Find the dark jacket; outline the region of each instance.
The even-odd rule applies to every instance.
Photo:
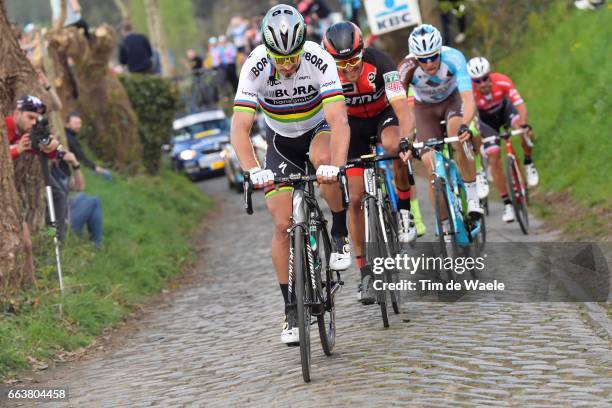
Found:
[[[152,70],[152,60],[153,52],[151,46],[147,37],[141,34],[133,33],[129,33],[122,41],[120,45],[119,56],[119,62],[123,65],[127,65],[130,72],[135,73],[150,73]]]
[[[95,170],[95,164],[88,158],[84,152],[79,140],[78,139],[78,135],[73,131],[71,129],[65,128],[65,131],[69,149],[72,153],[73,152],[79,162],[92,170]]]

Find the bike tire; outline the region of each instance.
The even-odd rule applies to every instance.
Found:
[[[332,282],[333,278],[331,269],[329,267],[329,262],[331,251],[331,242],[326,230],[319,228],[318,233],[321,239],[318,240],[318,248],[322,248],[323,254],[319,253],[319,256],[323,255],[321,268],[320,272],[315,275],[317,286],[321,288],[321,293],[324,310],[321,314],[317,316],[318,329],[322,347],[325,355],[330,356],[335,352],[336,318],[335,315],[335,304],[334,297],[331,293],[332,289]],[[322,279],[322,274],[325,279]],[[336,284],[340,284],[338,281]]]
[[[443,233],[442,218],[443,211],[445,211],[451,221],[451,210],[446,195],[446,182],[444,178],[438,177],[434,182],[434,194],[436,222],[438,231],[438,240],[440,247],[440,253],[442,258],[446,259],[449,255]],[[451,238],[451,247],[454,252],[450,254],[454,257],[457,252],[457,247],[455,235],[455,227],[453,223],[449,221],[449,225],[450,231],[447,231]],[[442,268],[445,273],[440,272],[440,277],[443,282],[448,282],[453,280],[453,271]]]
[[[388,239],[388,241],[385,248],[387,257],[394,257],[400,252],[401,248],[398,237],[398,225],[397,214],[392,211],[390,203],[386,203],[383,209],[384,220]],[[394,290],[389,290],[390,297],[392,308],[395,314],[400,314],[401,298],[401,290],[396,289]],[[396,284],[395,287],[398,287],[399,279],[399,271],[396,268],[388,273],[387,281]]]
[[[520,228],[524,235],[528,235],[529,231],[527,203],[527,198],[521,189],[519,184],[520,176],[518,166],[514,157],[511,156],[507,158],[506,167],[506,178],[509,197],[510,197],[517,221],[519,224]]]
[[[297,305],[300,355],[303,378],[305,382],[310,382],[311,366],[310,331],[311,316],[309,303],[311,298],[309,292],[310,285],[306,284],[307,278],[308,259],[305,255],[306,247],[305,243],[306,235],[301,227],[296,227],[293,233],[293,256],[295,281],[295,296]]]
[[[373,266],[373,259],[377,257],[381,257],[385,256],[383,246],[381,246],[382,234],[380,227],[378,216],[378,211],[376,199],[370,196],[366,201],[366,205],[368,206],[368,221],[369,229],[371,232],[371,238],[375,238],[375,242],[369,242],[370,252],[368,259],[369,263]],[[380,307],[383,324],[385,328],[389,328],[389,323],[387,309],[386,294],[386,290],[376,290],[377,300]],[[386,280],[386,273],[382,273],[380,276],[384,283]]]

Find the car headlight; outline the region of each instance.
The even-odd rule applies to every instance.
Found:
[[[183,151],[179,154],[179,158],[186,161],[189,160],[191,160],[196,157],[197,153],[196,151],[191,149],[188,149]]]

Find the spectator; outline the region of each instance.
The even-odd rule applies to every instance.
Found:
[[[93,171],[107,180],[112,180],[112,173],[107,169],[97,165],[87,157],[80,143],[79,133],[82,127],[82,119],[78,113],[73,112],[68,115],[65,126],[65,131],[69,149],[75,155],[77,160]]]
[[[65,0],[65,7],[66,11],[64,23],[63,27],[69,27],[73,26],[83,30],[85,36],[88,40],[91,39],[89,30],[89,26],[82,16],[82,9],[78,0]],[[62,10],[61,9],[61,0],[51,0],[52,18],[54,27],[60,18]]]
[[[81,238],[86,225],[89,233],[90,240],[99,248],[102,244],[103,229],[102,218],[102,209],[100,201],[97,197],[87,195],[83,192],[85,188],[85,181],[80,164],[73,152],[67,152],[63,157],[63,161],[72,167],[72,176],[67,175],[57,161],[51,165],[51,177],[53,197],[56,214],[58,233],[61,242],[65,241],[66,221],[68,219],[71,229]],[[71,191],[76,191],[75,197],[70,198]]]
[[[359,27],[359,12],[361,8],[361,0],[341,0],[341,2],[344,13],[346,19],[352,22]]]
[[[246,41],[245,34],[249,26],[248,20],[244,19],[239,16],[235,16],[231,18],[230,23],[226,32],[226,35],[236,47],[237,53],[245,55],[246,50]]]
[[[253,18],[249,27],[245,33],[245,38],[247,47],[249,52],[250,52],[262,43],[261,30],[262,16]]]
[[[219,47],[222,53],[222,58],[223,66],[225,77],[232,87],[235,93],[237,91],[238,83],[238,79],[236,71],[237,50],[233,43],[228,43],[225,36],[219,36]]]
[[[321,38],[323,34],[332,23],[331,12],[329,8],[325,2],[321,0],[302,0],[298,5],[298,10],[303,15],[307,25],[312,25],[314,29],[316,37]]]
[[[457,35],[453,38],[456,44],[461,44],[465,39],[466,20],[465,13],[465,6],[463,0],[447,0],[441,3],[441,12],[442,32],[444,39],[444,43],[448,46],[452,46],[453,42],[451,39],[450,30],[450,23],[454,16],[457,18],[459,31]]]
[[[44,73],[41,69],[36,69],[39,84],[43,87],[48,94],[52,103],[51,107],[53,111],[60,111],[64,108],[60,98],[55,90],[51,85],[48,79]]]
[[[30,23],[25,25],[23,33],[19,41],[20,47],[25,53],[29,60],[30,58],[31,60],[34,50],[38,44],[37,31],[35,25],[32,23]]]
[[[149,41],[145,35],[132,32],[132,27],[130,23],[124,23],[122,30],[123,38],[120,45],[119,54],[119,61],[122,65],[126,65],[130,73],[153,73],[153,58],[154,54]]]
[[[18,99],[14,110],[11,116],[5,117],[5,124],[9,141],[11,157],[14,161],[25,152],[36,154],[31,145],[31,141],[29,135],[37,119],[46,112],[46,107],[38,97],[28,95]],[[25,219],[25,214],[22,214],[24,220],[22,224],[25,259],[25,272],[29,274],[33,273],[34,269],[31,237],[29,227]],[[40,146],[41,150],[50,157],[54,157],[59,144],[55,138],[52,138],[50,143],[46,146]]]

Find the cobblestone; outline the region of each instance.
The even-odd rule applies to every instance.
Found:
[[[288,348],[279,342],[282,319],[282,302],[269,257],[270,219],[259,196],[255,198],[255,214],[249,217],[242,213],[241,197],[225,190],[225,180],[218,179],[204,182],[204,190],[218,199],[224,210],[209,232],[204,284],[185,290],[177,296],[170,306],[146,317],[144,330],[134,333],[123,347],[103,356],[57,369],[46,376],[44,385],[63,384],[70,388],[70,402],[57,404],[45,403],[41,407],[125,407],[138,406],[183,407],[260,407],[365,406],[440,407],[572,406],[609,407],[612,403],[612,367],[600,361],[610,361],[610,344],[595,334],[582,321],[576,305],[565,303],[406,303],[400,316],[391,316],[391,328],[383,329],[378,307],[363,307],[353,299],[358,273],[354,268],[343,275],[346,285],[338,297],[337,353],[331,358],[324,357],[313,329],[312,384],[302,382],[298,348]],[[488,225],[490,239],[523,240],[517,226],[499,226],[500,206],[492,202]],[[427,202],[421,204],[427,219],[431,220]],[[527,238],[534,240],[547,238],[536,233]]]

